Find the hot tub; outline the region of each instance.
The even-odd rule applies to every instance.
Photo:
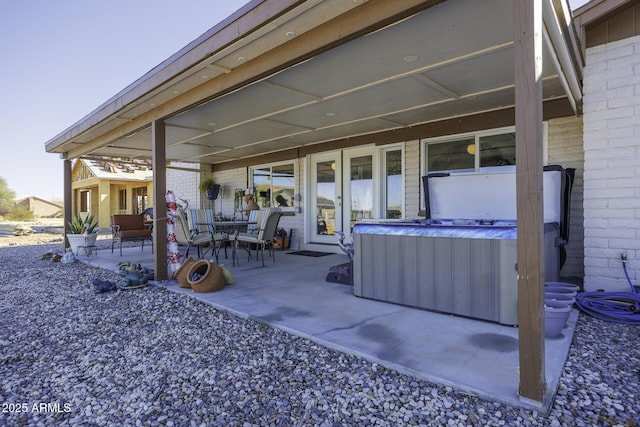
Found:
[[[412,221],[379,221],[356,224],[353,231],[354,247],[354,294],[357,296],[512,325],[518,324],[517,295],[517,224],[512,221],[460,220]],[[559,228],[556,223],[547,223],[545,227],[544,245],[545,255],[545,281],[556,281],[558,276],[558,249],[556,242]]]
[[[512,325],[518,324],[517,261],[517,235],[515,185],[515,170],[495,173],[472,173],[438,174],[423,177],[427,220],[379,220],[357,223],[353,228],[354,252],[353,273],[354,295],[363,297]],[[557,281],[561,265],[561,250],[568,237],[560,232],[567,229],[569,187],[565,170],[558,166],[548,166],[544,172],[544,259],[545,281]]]

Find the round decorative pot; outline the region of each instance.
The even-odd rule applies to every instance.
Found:
[[[545,301],[556,301],[572,307],[575,302],[575,298],[570,296],[566,294],[545,292]]]
[[[565,282],[545,282],[545,290],[547,287],[552,288],[562,288],[572,292],[576,292],[576,293],[580,291],[580,286],[576,284]]]
[[[551,294],[549,293],[557,294],[561,294],[575,299],[577,295],[577,291],[572,290],[568,288],[555,286],[545,286],[544,290],[545,294]]]
[[[210,200],[214,200],[218,198],[220,188],[220,184],[211,184],[207,189],[206,194],[208,199]]]
[[[187,278],[187,282],[194,292],[202,293],[219,291],[223,289],[225,285],[225,281],[222,269],[216,264],[206,260],[199,260],[192,264],[188,271]]]
[[[175,278],[179,283],[181,288],[191,288],[187,281],[187,276],[191,266],[196,262],[191,256],[184,260],[184,261],[175,274]]]
[[[560,336],[568,318],[571,310],[571,306],[559,301],[545,300],[545,338],[556,338]]]

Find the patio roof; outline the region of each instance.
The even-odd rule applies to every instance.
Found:
[[[162,118],[166,125],[166,159],[218,164],[289,149],[300,150],[325,141],[364,139],[374,141],[382,135],[399,141],[414,132],[417,139],[427,126],[498,114],[513,122],[514,95],[513,8],[512,0],[469,2],[460,0],[434,1],[325,0],[301,1],[264,0],[251,2],[135,82],[67,130],[46,143],[46,150],[70,159],[89,154],[150,159],[152,155],[151,121]],[[580,114],[582,58],[565,0],[547,0],[543,2],[543,95],[546,117]]]

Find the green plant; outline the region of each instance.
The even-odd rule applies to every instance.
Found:
[[[215,181],[211,178],[202,178],[199,184],[199,189],[201,193],[206,193],[207,191],[211,186],[215,185]]]
[[[89,234],[98,232],[98,225],[97,221],[92,214],[88,213],[84,219],[80,214],[76,214],[72,220],[67,223],[68,227],[68,232],[71,234],[83,234],[85,228],[85,224],[88,224],[86,231]]]
[[[34,214],[27,206],[20,206],[10,211],[4,216],[6,220],[17,221],[32,221],[36,218]]]

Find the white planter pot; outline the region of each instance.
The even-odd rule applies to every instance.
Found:
[[[71,250],[74,254],[78,254],[78,249],[83,248],[95,246],[97,236],[96,232],[88,235],[76,234],[67,234],[67,238],[69,241]]]
[[[572,307],[563,302],[547,300],[545,302],[545,338],[556,338],[560,336],[568,318]]]

